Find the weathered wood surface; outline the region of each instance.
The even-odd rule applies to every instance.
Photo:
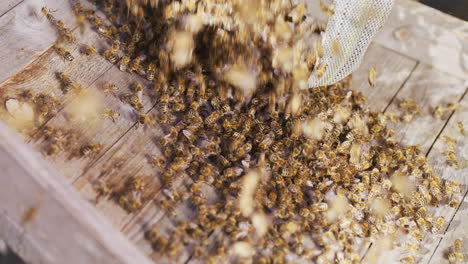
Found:
[[[423,62],[443,72],[465,79],[468,73],[468,22],[459,19],[448,15],[427,6],[421,4],[416,1],[404,0],[396,0],[394,7],[384,27],[376,37],[375,42],[383,46],[405,55],[415,60]]]
[[[439,106],[445,109],[448,103],[453,102],[458,102],[464,93],[466,88],[465,81],[457,77],[449,75],[423,63],[420,63],[410,77],[404,86],[394,99],[386,111],[387,113],[396,114],[401,117],[404,113],[399,107],[401,101],[407,99],[413,99],[416,104],[421,108],[421,115],[415,115],[411,122],[399,122],[388,125],[389,127],[394,128],[396,132],[395,139],[405,145],[420,145],[423,152],[427,152],[437,137],[447,121],[450,111],[446,111],[442,118],[437,118],[433,115],[435,107]]]
[[[2,171],[0,178],[2,189],[0,193],[0,226],[0,236],[8,242],[10,246],[28,262],[33,263],[151,263],[148,259],[124,238],[120,233],[115,231],[107,221],[88,203],[80,197],[78,193],[68,185],[34,152],[16,135],[0,122],[0,167]]]
[[[22,0],[4,0],[0,2],[0,17],[2,16],[10,10],[17,6],[20,3],[24,1]]]
[[[0,84],[8,78],[22,69],[27,65],[36,59],[45,51],[51,47],[57,38],[57,32],[42,13],[41,8],[45,6],[53,10],[58,10],[52,14],[67,24],[68,28],[73,28],[77,25],[71,10],[71,1],[59,1],[49,0],[39,1],[25,0],[5,14],[0,17],[0,53],[0,61],[4,62],[8,62],[8,67],[2,67],[0,71]]]
[[[468,182],[468,166],[456,168],[448,165],[445,152],[448,144],[443,139],[444,135],[452,137],[457,140],[455,151],[457,158],[459,162],[468,161],[468,133],[461,134],[458,127],[458,122],[462,122],[468,128],[468,95],[465,93],[457,111],[452,114],[441,135],[434,144],[429,153],[428,159],[433,166],[435,173],[444,179],[455,181],[462,183],[461,193],[454,196],[461,201],[461,206],[454,209],[447,207],[432,208],[431,214],[445,216],[446,224],[439,237],[429,237],[423,242],[424,250],[428,253],[423,255],[420,263],[449,263],[445,255],[444,255],[456,238],[463,238],[465,246],[463,252],[466,254],[468,237],[468,223],[466,220],[468,216],[467,204]]]
[[[398,113],[398,104],[400,99],[413,98],[422,108],[424,114],[407,124],[399,123],[393,125],[396,131],[396,138],[406,144],[421,144],[423,152],[430,150],[429,156],[430,160],[440,140],[434,142],[442,131],[453,125],[453,117],[446,126],[450,113],[445,114],[441,120],[432,117],[433,107],[453,101],[458,101],[465,92],[467,79],[466,66],[466,23],[411,1],[400,0],[397,4],[386,26],[371,46],[361,66],[353,76],[352,88],[365,94],[369,99],[370,110]],[[59,113],[43,124],[73,129],[84,134],[78,143],[95,142],[103,144],[103,151],[94,157],[69,160],[64,153],[46,159],[82,193],[83,197],[96,203],[96,207],[118,228],[146,254],[156,261],[169,261],[153,250],[143,234],[149,227],[164,230],[174,229],[174,224],[154,200],[163,198],[158,175],[159,171],[147,162],[147,155],[158,155],[155,141],[162,132],[158,127],[135,126],[135,119],[122,117],[113,122],[109,120],[88,129],[82,124],[70,122],[67,116],[67,106],[74,98],[68,98],[60,109]],[[52,72],[62,70],[77,79],[90,92],[99,93],[103,84],[110,81],[117,82],[121,89],[118,94],[127,94],[135,81],[144,82],[141,78],[121,72],[98,56],[91,63],[77,53],[78,46],[69,45],[79,64],[64,62],[49,48],[53,42],[35,44],[28,39],[28,50],[24,57],[18,59],[11,55],[19,50],[0,53],[0,57],[20,61],[5,71],[0,69],[0,91],[12,91],[39,86],[38,91],[46,91],[50,85],[57,91],[59,84]],[[143,177],[148,180],[149,188],[144,191],[143,207],[139,212],[127,213],[116,201],[115,197],[99,196],[95,188],[102,181],[107,181],[120,187],[131,177]],[[23,23],[27,25],[33,19],[48,23],[40,12],[40,5],[31,10],[30,2],[26,0],[0,18],[0,31],[13,32],[19,28],[11,28],[16,16],[9,13],[26,14],[29,9],[38,15]],[[144,112],[156,113],[155,101],[146,90],[143,98]],[[119,99],[111,95],[105,95],[103,105],[120,111],[123,104]],[[428,241],[428,251],[424,253],[424,260],[436,250],[432,263],[438,263],[441,248]],[[379,73],[376,88],[370,87],[367,81],[369,67],[376,67]],[[78,36],[79,41],[97,43],[103,42],[87,31],[84,36]],[[193,248],[189,245],[178,258],[181,263],[189,260]],[[177,208],[180,217],[189,217],[190,213],[183,205]],[[34,140],[30,142],[38,151],[43,148],[43,142]],[[49,38],[55,40],[55,31],[47,24]],[[0,38],[0,47],[11,47],[11,43]],[[59,63],[55,68],[44,68],[44,64],[49,66],[48,60]],[[70,15],[70,6],[60,3],[60,8]],[[178,181],[179,188],[185,188],[190,179]],[[73,26],[72,16],[62,18]],[[440,169],[445,170],[448,166],[440,161]],[[456,170],[452,173],[460,177],[462,170]],[[52,8],[56,8],[53,3],[46,3]],[[18,71],[32,62],[25,70]],[[440,244],[451,242],[444,239]],[[56,16],[61,16],[62,10]]]

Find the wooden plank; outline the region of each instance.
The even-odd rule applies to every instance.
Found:
[[[449,263],[447,255],[450,252],[454,242],[457,239],[462,239],[463,243],[463,248],[460,252],[466,254],[467,243],[468,239],[468,234],[466,230],[468,230],[468,225],[466,220],[468,217],[468,199],[465,192],[461,205],[452,220],[445,231],[442,238],[434,240],[434,242],[439,242],[436,249],[429,262],[420,262],[423,263],[448,264]],[[454,210],[452,208],[451,212],[452,214]],[[465,179],[466,177],[466,170],[465,172]],[[466,190],[466,187],[463,189]],[[466,179],[464,182],[466,183]]]
[[[420,263],[448,263],[448,259],[444,259],[444,253],[453,242],[455,238],[465,238],[465,247],[468,236],[468,224],[465,217],[468,215],[466,199],[466,194],[468,190],[468,167],[460,168],[455,168],[447,164],[445,152],[447,144],[440,136],[433,146],[428,156],[428,160],[430,161],[434,168],[435,173],[444,179],[460,182],[462,186],[460,195],[455,195],[456,198],[463,202],[458,210],[447,207],[434,208],[430,211],[433,215],[440,216],[444,216],[447,223],[441,233],[443,237],[438,236],[426,239],[423,243],[424,249],[428,253],[423,255]],[[467,138],[468,134],[462,135],[458,129],[458,122],[461,122],[468,127],[468,97],[466,94],[460,104],[459,110],[453,114],[441,134],[451,136],[457,140],[455,152],[460,161],[468,161],[468,142]],[[465,222],[460,220],[465,219]]]
[[[45,164],[36,153],[32,152],[21,139],[7,128],[4,124],[0,124],[0,166],[2,170],[0,177],[1,187],[0,200],[5,201],[0,204],[0,235],[8,244],[28,262],[35,263],[152,263],[144,256],[119,233],[110,226],[97,212],[92,206],[80,198],[78,193],[60,179],[58,175]],[[35,208],[35,213],[28,213],[31,208]]]
[[[436,106],[446,107],[446,104],[452,102],[458,102],[466,88],[466,84],[463,80],[439,71],[421,62],[417,67],[404,86],[387,109],[386,113],[402,115],[403,111],[398,106],[402,99],[413,99],[416,104],[421,108],[421,115],[415,116],[411,122],[405,122],[389,123],[389,127],[395,130],[395,139],[405,145],[420,145],[422,151],[427,152],[437,137],[446,122],[449,115],[447,113],[440,118],[435,118],[433,113]]]
[[[0,17],[7,13],[9,11],[14,8],[18,5],[24,1],[22,0],[2,0],[0,3]]]
[[[71,62],[66,60],[61,56],[57,54],[52,47],[45,52],[36,60],[14,75],[9,77],[6,81],[0,84],[0,99],[4,107],[4,101],[11,98],[17,98],[25,91],[30,91],[36,94],[42,93],[52,95],[58,99],[59,104],[57,108],[59,112],[71,99],[73,93],[64,93],[62,89],[62,85],[57,76],[59,72],[64,72],[74,81],[79,84],[85,89],[105,72],[113,66],[100,56],[96,55],[89,57],[83,55],[79,52],[83,47],[82,42],[94,46],[100,51],[108,46],[98,36],[98,35],[88,27],[84,34],[80,36],[80,42],[62,46],[69,51],[74,58]],[[45,118],[36,118],[35,122],[36,126],[40,126],[47,122],[55,113]]]
[[[384,27],[376,37],[374,41],[379,44],[414,59],[433,66],[442,71],[466,79],[468,75],[468,54],[466,50],[468,46],[468,22],[456,18],[424,5],[416,1],[406,0],[397,0],[391,13]]]
[[[85,121],[71,119],[70,114],[73,103],[68,105],[48,122],[47,126],[59,129],[63,131],[73,138],[74,142],[68,149],[61,150],[55,155],[50,156],[46,158],[54,167],[59,172],[66,178],[72,181],[76,180],[90,166],[110,147],[121,138],[136,121],[136,115],[130,105],[122,102],[119,98],[127,94],[132,93],[131,89],[137,82],[146,85],[147,81],[138,76],[119,71],[116,67],[113,67],[90,86],[87,91],[98,98],[102,98],[98,103],[96,116]],[[96,143],[101,144],[101,150],[99,154],[82,157],[80,153],[80,148],[91,143]],[[39,132],[38,137],[34,138],[32,144],[35,149],[44,153],[50,143]],[[120,113],[120,117],[116,118],[115,123],[110,119],[104,119],[102,113],[105,108],[112,109]],[[119,90],[115,95],[111,94],[102,95],[103,85],[110,83],[116,84]],[[143,112],[149,111],[153,104],[149,94],[145,91],[142,97],[142,101],[144,106]],[[82,70],[85,75],[89,73],[89,70]]]
[[[368,99],[368,105],[371,110],[381,112],[387,107],[389,102],[401,87],[412,72],[416,66],[416,61],[410,59],[406,57],[385,48],[377,44],[372,43],[366,53],[360,66],[353,74],[350,88],[359,92],[362,92]],[[368,80],[368,73],[370,68],[376,67],[378,74],[376,80],[376,87],[370,87]]]
[[[57,38],[56,30],[49,22],[41,12],[41,9],[44,5],[53,10],[58,10],[52,14],[58,19],[63,21],[71,28],[75,27],[76,22],[71,10],[71,3],[68,1],[56,1],[52,0],[36,1],[29,0],[22,3],[0,18],[0,35],[9,37],[0,37],[0,61],[9,63],[0,65],[0,84],[34,60],[53,45]],[[86,1],[79,1],[84,3]]]

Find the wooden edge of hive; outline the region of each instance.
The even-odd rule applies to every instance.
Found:
[[[40,155],[29,148],[20,137],[10,130],[5,124],[0,122],[0,237],[17,253],[29,263],[153,263],[145,256],[101,215],[97,211],[92,204],[81,198],[79,194],[70,184],[65,182],[41,159]]]

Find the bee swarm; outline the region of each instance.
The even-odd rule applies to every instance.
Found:
[[[177,226],[174,230],[148,230],[146,236],[155,251],[173,257],[187,246],[193,247],[193,258],[215,263],[230,261],[241,263],[290,263],[303,260],[319,263],[361,263],[360,252],[367,241],[375,244],[366,257],[366,262],[375,262],[379,253],[397,246],[404,247],[408,253],[399,260],[403,263],[414,263],[424,235],[441,231],[445,222],[443,217],[430,215],[427,208],[444,204],[456,207],[459,202],[455,197],[460,191],[460,183],[444,180],[434,174],[424,155],[417,146],[402,146],[392,138],[394,131],[386,128],[387,116],[367,109],[365,96],[349,89],[350,78],[330,86],[308,89],[307,82],[310,73],[324,68],[320,63],[321,47],[308,44],[310,39],[324,28],[308,17],[306,5],[299,1],[282,0],[262,1],[219,1],[107,0],[97,1],[97,11],[75,4],[74,11],[80,21],[86,20],[111,46],[100,54],[121,70],[141,75],[152,82],[151,88],[156,95],[157,114],[143,113],[139,94],[144,88],[140,85],[120,100],[138,112],[136,122],[143,126],[161,126],[166,135],[158,140],[163,157],[150,157],[148,161],[159,171],[166,199],[158,201]],[[99,193],[116,195],[118,204],[131,213],[145,206],[140,191],[148,187],[142,179],[135,179],[116,193],[103,181],[96,188]],[[58,30],[65,41],[74,42],[76,37],[45,8],[42,12]],[[401,119],[407,123],[422,112],[413,100],[402,100],[399,107],[407,112]],[[186,202],[197,215],[188,221],[175,220],[175,208]],[[100,143],[89,143],[79,149],[81,156],[91,157],[102,151]],[[64,73],[59,73],[64,92],[81,88]],[[118,123],[120,113],[107,107],[101,116]],[[54,111],[57,103],[51,98],[45,104],[44,116]],[[189,184],[187,193],[180,192],[176,182],[185,178]],[[62,148],[62,142],[58,139],[49,147],[50,155]],[[372,67],[368,80],[372,87],[376,86],[377,71]],[[56,51],[71,63],[73,56],[60,46]],[[88,56],[98,53],[94,47],[86,45],[81,52]],[[109,84],[102,88],[104,92],[113,93],[118,87]],[[208,193],[215,193],[215,199],[208,199]],[[38,94],[34,100],[46,100]],[[211,233],[213,241],[206,243]]]

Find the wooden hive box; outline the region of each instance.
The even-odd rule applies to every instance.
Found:
[[[173,224],[153,200],[160,196],[161,185],[152,168],[145,160],[146,154],[158,155],[159,151],[153,141],[162,131],[158,128],[142,129],[129,119],[122,118],[115,122],[107,121],[98,126],[88,127],[67,122],[66,111],[73,99],[61,94],[59,111],[49,118],[41,121],[41,126],[56,126],[80,131],[79,143],[100,142],[103,151],[90,158],[71,158],[64,154],[42,157],[43,143],[40,139],[26,138],[26,142],[0,123],[0,238],[5,239],[12,249],[29,263],[192,263],[193,248],[188,248],[181,254],[169,259],[153,251],[144,238],[144,231],[149,227],[170,228]],[[436,170],[444,178],[463,182],[463,202],[457,209],[441,208],[433,209],[437,215],[444,215],[447,220],[442,237],[428,237],[424,242],[425,247],[419,259],[420,263],[448,263],[443,254],[456,237],[468,239],[468,224],[461,219],[468,217],[466,197],[468,180],[468,168],[455,169],[448,166],[443,157],[444,145],[440,135],[445,134],[456,137],[462,144],[457,146],[457,154],[464,159],[468,159],[468,142],[457,130],[457,122],[468,124],[468,99],[466,95],[468,75],[468,23],[452,17],[413,1],[397,0],[389,20],[370,47],[362,64],[353,77],[352,89],[364,93],[369,99],[369,108],[387,113],[398,113],[398,103],[400,99],[410,98],[423,107],[423,114],[412,122],[393,124],[398,140],[405,144],[419,144]],[[79,34],[69,1],[1,0],[0,5],[0,102],[16,96],[18,92],[26,89],[38,92],[50,92],[60,88],[55,73],[67,72],[87,90],[98,91],[103,84],[112,81],[121,87],[120,93],[130,92],[129,87],[136,82],[147,84],[145,80],[119,70],[100,56],[86,58],[80,55],[80,43],[87,43],[102,48],[106,45],[94,31],[88,29]],[[139,176],[151,178],[149,191],[144,194],[146,200],[141,211],[130,213],[122,209],[112,197],[100,197],[93,186],[111,173],[115,184],[124,184],[130,177]],[[55,32],[40,12],[42,5],[57,11],[55,15],[73,27],[78,37],[78,43],[66,46],[75,57],[74,63],[67,63],[56,54],[52,47],[57,37]],[[442,106],[450,102],[458,102],[460,106],[457,111],[448,111],[439,120],[432,116],[435,106]],[[372,67],[378,68],[377,89],[367,85],[367,72]],[[143,96],[144,111],[149,114],[156,111],[150,93]],[[316,1],[311,1],[310,11],[321,19],[325,18]],[[119,108],[120,101],[112,96],[107,96],[104,101],[108,107]],[[386,259],[398,257],[399,251],[390,251]],[[180,209],[180,217],[190,218],[190,213]],[[363,245],[363,258],[369,245]],[[181,188],[185,188],[185,182],[179,182]]]

